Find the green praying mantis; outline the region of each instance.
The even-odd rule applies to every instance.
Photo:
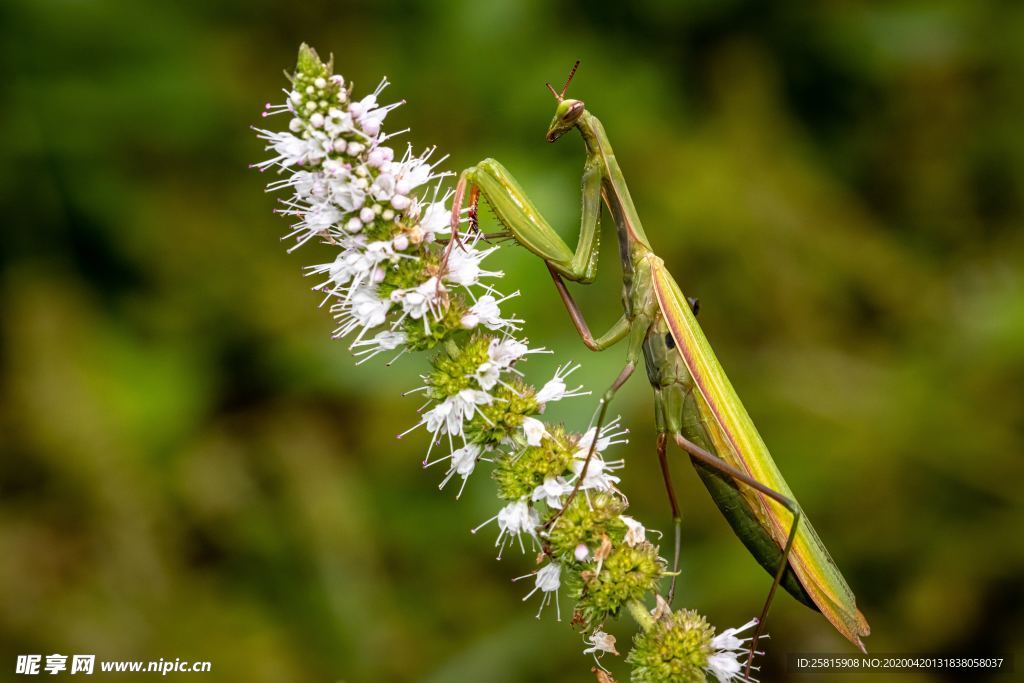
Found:
[[[544,261],[574,326],[588,349],[599,352],[626,340],[626,364],[601,399],[595,426],[600,431],[611,399],[643,360],[654,393],[657,436],[656,448],[674,522],[673,576],[668,597],[671,604],[679,565],[681,513],[671,480],[666,452],[669,440],[686,453],[724,516],[752,556],[774,576],[752,641],[751,658],[756,650],[772,600],[779,585],[804,604],[821,612],[841,634],[863,651],[862,637],[870,634],[870,627],[857,607],[853,593],[801,509],[717,359],[696,318],[697,300],[686,298],[647,239],[603,125],[579,100],[564,97],[578,66],[576,62],[561,92],[546,84],[558,103],[546,137],[552,143],[574,128],[582,135],[586,153],[582,182],[582,212],[576,249],[572,251],[534,206],[511,174],[499,162],[488,158],[462,172],[453,197],[451,246],[457,242],[463,208],[467,206],[470,230],[479,230],[476,211],[481,197],[491,207],[504,230],[491,236],[510,237]],[[615,222],[623,276],[622,315],[605,334],[594,337],[564,281],[590,284],[597,276],[602,201]],[[585,477],[594,449],[592,445],[570,500]],[[744,677],[749,678],[751,662],[748,658]],[[557,521],[557,512],[546,524]]]

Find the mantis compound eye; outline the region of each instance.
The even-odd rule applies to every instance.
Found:
[[[563,119],[566,124],[570,124],[576,121],[582,114],[585,108],[583,101],[575,101],[564,115]]]

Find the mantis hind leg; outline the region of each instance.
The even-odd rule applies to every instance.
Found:
[[[656,445],[660,468],[672,514],[674,525],[672,575],[667,601],[671,605],[674,597],[679,570],[681,539],[681,513],[674,487],[671,478],[670,470],[666,451],[669,432],[678,431],[672,415],[666,414],[672,412],[672,392],[670,388],[667,396],[664,388],[655,386],[655,421],[658,433]]]
[[[667,436],[666,432],[660,432],[657,437],[657,450],[660,467],[671,509],[674,525],[672,575],[667,601],[671,606],[674,596],[679,572],[682,517],[671,478],[666,452]]]
[[[752,637],[750,650],[744,670],[744,678],[749,681],[752,663],[759,639],[763,635],[765,621],[777,590],[789,565],[789,558],[802,515],[799,507],[796,502],[759,482],[720,458],[687,439],[676,431],[673,436],[678,446],[696,460],[756,490],[781,504],[789,510],[793,516],[793,521],[783,548],[779,566],[774,575],[773,580]]]

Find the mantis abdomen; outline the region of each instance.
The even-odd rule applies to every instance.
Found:
[[[656,408],[656,420],[659,431],[682,434],[686,438],[713,453],[717,453],[715,442],[708,434],[708,427],[702,419],[691,377],[685,365],[673,348],[674,343],[663,318],[658,314],[645,339],[644,352],[648,377],[658,397]],[[698,474],[733,531],[751,554],[769,574],[774,574],[782,560],[782,551],[733,479],[691,457]],[[787,568],[780,584],[798,600],[813,609],[818,609],[799,581],[792,568]]]

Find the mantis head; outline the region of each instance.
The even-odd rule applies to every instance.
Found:
[[[546,85],[558,103],[555,114],[549,127],[546,137],[549,142],[553,142],[575,126],[585,110],[584,101],[573,99],[565,99],[565,93],[580,63],[578,59],[572,68],[565,84],[560,92],[556,92],[549,82]]]

